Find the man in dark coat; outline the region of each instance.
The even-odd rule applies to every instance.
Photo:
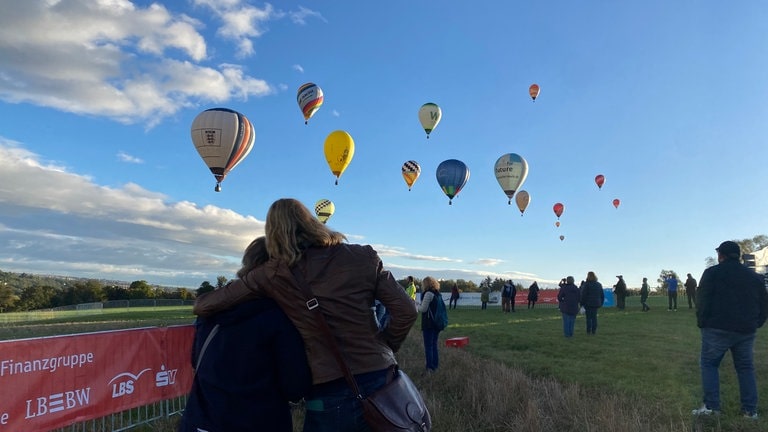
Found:
[[[703,393],[703,406],[692,411],[694,415],[708,415],[719,412],[721,408],[719,389],[719,365],[727,351],[731,351],[734,367],[738,377],[742,415],[747,418],[757,419],[758,394],[753,357],[754,343],[757,329],[763,325],[768,315],[768,295],[761,276],[739,263],[741,249],[735,242],[725,241],[717,249],[719,264],[705,270],[700,279],[697,309],[697,323],[701,331],[701,347],[700,362]]]
[[[617,302],[617,307],[620,311],[625,309],[625,301],[627,294],[627,287],[622,275],[617,275],[618,281],[614,286],[614,292],[616,296]]]
[[[696,296],[697,282],[690,273],[688,273],[686,282],[684,283],[685,291],[689,307],[691,309],[696,306]]]

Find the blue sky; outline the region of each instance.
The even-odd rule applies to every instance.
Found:
[[[262,231],[267,208],[276,198],[295,197],[311,207],[320,197],[334,201],[337,210],[328,223],[357,243],[372,244],[398,279],[409,275],[480,280],[485,276],[510,278],[527,286],[533,279],[546,286],[569,274],[581,280],[590,269],[609,287],[621,273],[633,288],[646,276],[654,283],[662,268],[699,276],[720,241],[765,234],[766,193],[763,180],[768,152],[768,81],[765,77],[768,42],[768,4],[758,1],[727,3],[711,1],[575,2],[563,1],[467,2],[284,2],[268,3],[238,0],[140,1],[112,0],[0,0],[0,145],[0,269],[195,287],[220,275],[234,276],[243,248]],[[244,113],[254,125],[257,139],[249,156],[232,171],[216,194],[213,178],[192,145],[188,129],[199,111],[222,106]],[[493,164],[504,153],[519,153],[529,162],[529,174],[523,186],[532,201],[522,218],[493,177]],[[356,140],[354,158],[336,186],[322,153],[325,136],[341,128]],[[472,175],[451,206],[435,180],[435,168],[445,159],[461,159]],[[324,104],[306,126],[296,103],[296,88],[309,81],[324,90]],[[425,102],[437,102],[444,114],[428,141],[416,115]],[[418,160],[423,172],[410,193],[399,172],[406,160]],[[542,92],[534,104],[527,95],[529,84],[539,83]],[[557,201],[566,205],[558,229],[552,207]],[[607,178],[601,191],[593,182],[597,173]]]

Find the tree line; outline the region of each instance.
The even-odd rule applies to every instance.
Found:
[[[25,273],[13,273],[0,271],[0,312],[24,311],[53,308],[63,306],[117,300],[150,299],[178,299],[185,300],[194,298],[194,294],[184,288],[170,288],[151,285],[145,280],[134,281],[129,284],[119,283],[106,283],[99,280],[50,276],[33,275]]]

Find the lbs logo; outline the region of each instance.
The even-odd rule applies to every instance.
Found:
[[[129,372],[120,373],[110,380],[108,384],[112,386],[112,399],[133,393],[135,382],[145,373],[151,370],[150,368],[146,368],[135,375]]]

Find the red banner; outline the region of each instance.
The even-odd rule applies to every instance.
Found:
[[[557,294],[560,290],[549,289],[544,290],[540,290],[538,294],[538,298],[537,303],[552,304],[558,304],[557,298]],[[518,304],[527,305],[528,290],[524,290],[517,293],[515,300],[515,304],[518,305]]]
[[[9,341],[0,341],[0,431],[45,431],[187,394],[191,386],[193,375],[190,356],[194,330],[191,325],[162,328],[149,328]]]

